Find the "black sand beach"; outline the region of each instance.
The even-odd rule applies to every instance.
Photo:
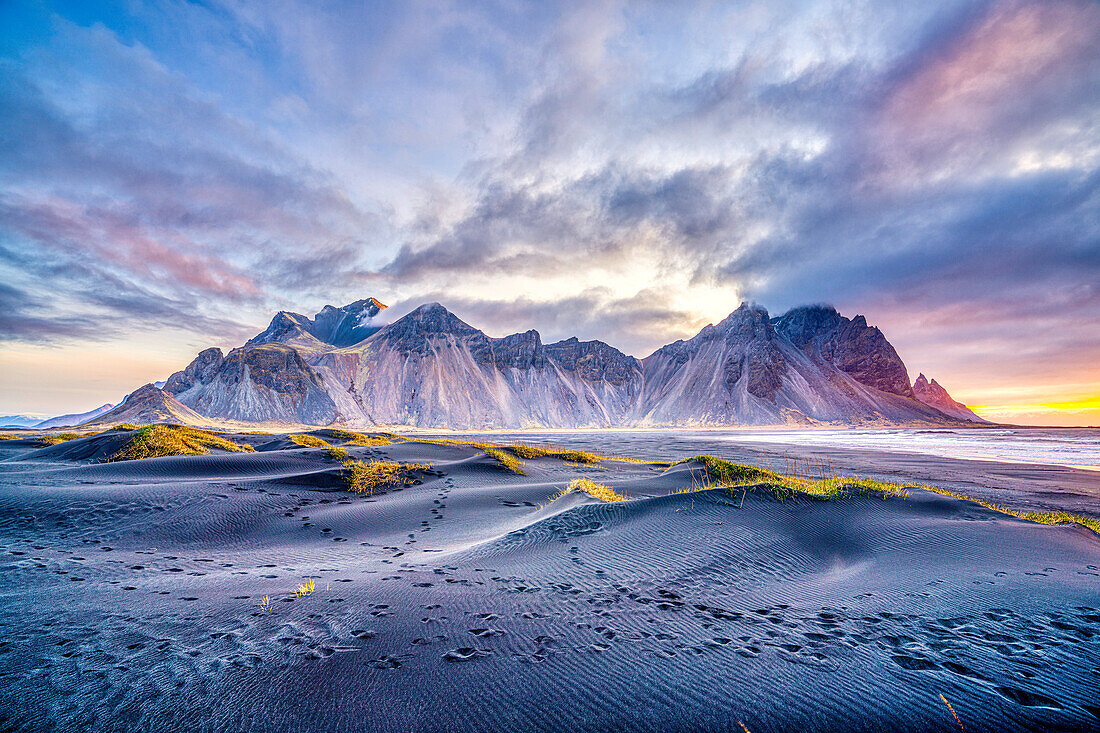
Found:
[[[509,472],[476,448],[411,442],[347,449],[352,457],[432,464],[408,485],[368,494],[349,494],[332,457],[273,435],[237,435],[257,451],[97,463],[124,440],[107,433],[43,448],[29,440],[0,441],[0,640],[0,730],[298,731],[615,730],[668,731],[1100,730],[1100,536],[1079,525],[1044,526],[916,488],[906,497],[776,498],[767,492],[688,491],[703,481],[700,465],[609,461],[587,466],[551,458],[527,459],[523,476]],[[828,459],[837,472],[944,486],[1012,507],[1098,512],[1100,473],[1070,469],[894,454],[799,448],[801,458]],[[629,458],[666,462],[701,453],[783,469],[785,452],[715,440],[713,433],[652,433],[544,435],[545,440]],[[579,475],[611,486],[629,501],[606,504],[579,492],[549,500]],[[310,595],[292,593],[312,581]]]

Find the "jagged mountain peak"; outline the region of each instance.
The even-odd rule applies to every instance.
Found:
[[[299,313],[280,311],[275,315],[267,329],[249,341],[246,345],[258,345],[268,343],[295,343],[303,346],[325,344],[340,347],[349,346],[361,342],[381,329],[371,321],[379,312],[387,307],[374,297],[354,301],[344,306],[325,305],[312,319]]]
[[[939,384],[934,378],[930,382],[921,372],[913,384],[914,397],[919,401],[932,407],[954,418],[970,422],[983,423],[987,422],[976,414],[965,405],[953,399],[944,387]]]

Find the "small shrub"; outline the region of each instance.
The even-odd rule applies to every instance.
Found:
[[[255,452],[251,446],[236,443],[206,431],[180,426],[156,425],[139,429],[124,447],[105,460],[111,462],[180,455],[201,455],[209,453],[210,448],[231,452]]]
[[[304,447],[311,447],[326,448],[330,447],[329,443],[318,437],[306,434],[290,434],[286,436],[291,442]]]

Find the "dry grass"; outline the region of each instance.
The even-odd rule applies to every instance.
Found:
[[[251,446],[236,443],[206,431],[180,426],[154,425],[138,430],[128,444],[105,460],[109,462],[144,459],[167,456],[208,454],[210,448],[231,452],[255,452]]]
[[[484,453],[495,460],[505,468],[514,473],[521,475],[526,475],[523,469],[524,463],[517,458],[512,454],[501,448],[495,447],[485,447]]]
[[[19,436],[13,434],[7,433],[0,433],[0,441],[9,440],[15,440],[19,439]]]
[[[345,430],[333,430],[334,437],[345,441],[345,445],[354,445],[359,446],[374,447],[390,445],[394,443],[397,436],[390,434],[386,434],[375,436],[369,435],[362,433]]]
[[[965,733],[965,729],[954,709],[944,696],[942,693],[939,696],[940,698],[948,708],[956,721],[961,731]]]
[[[424,471],[432,469],[430,464],[403,464],[395,462],[381,461],[374,461],[366,462],[355,460],[349,460],[343,464],[345,484],[348,490],[357,493],[365,493],[372,494],[375,489],[389,486],[404,485],[409,475],[415,471]]]
[[[560,492],[550,499],[555,500],[575,491],[579,491],[587,494],[595,498],[608,503],[626,501],[627,496],[614,491],[611,487],[597,483],[587,478],[583,477],[574,479]]]
[[[318,437],[306,434],[287,434],[287,439],[296,444],[305,447],[327,448],[331,447],[329,443]]]
[[[309,580],[304,584],[299,584],[293,593],[294,596],[301,597],[305,597],[311,595],[314,591],[315,585],[313,580]]]
[[[109,429],[112,430],[136,430],[143,426],[141,426],[129,423],[122,423],[114,426]]]

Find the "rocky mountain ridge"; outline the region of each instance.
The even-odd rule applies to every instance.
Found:
[[[535,330],[494,338],[466,323],[438,303],[425,304],[386,326],[373,320],[385,306],[372,297],[338,308],[327,306],[313,318],[281,311],[261,334],[227,354],[209,348],[165,382],[164,393],[202,416],[219,419],[310,424],[391,425],[462,429],[495,428],[859,424],[945,424],[967,419],[917,399],[902,361],[883,334],[860,316],[850,319],[827,306],[802,306],[773,319],[763,307],[743,304],[718,324],[709,325],[690,339],[673,342],[640,361],[603,342],[569,339],[546,345]]]

